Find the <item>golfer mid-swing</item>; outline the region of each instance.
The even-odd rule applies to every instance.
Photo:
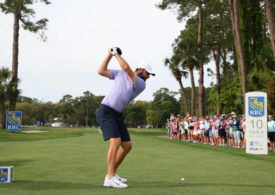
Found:
[[[122,51],[118,48],[113,48],[108,51],[108,54],[98,69],[99,74],[113,80],[113,85],[108,93],[102,101],[100,106],[97,111],[96,117],[102,132],[104,140],[109,140],[109,147],[107,156],[108,170],[103,186],[107,187],[122,188],[127,188],[127,179],[119,177],[116,173],[119,166],[132,147],[127,127],[124,122],[124,118],[122,113],[129,103],[132,100],[144,90],[146,85],[145,82],[151,75],[156,75],[152,73],[151,65],[145,64],[141,64],[134,72],[125,60],[121,56]],[[109,70],[107,67],[113,55],[115,57],[120,65],[122,70]]]

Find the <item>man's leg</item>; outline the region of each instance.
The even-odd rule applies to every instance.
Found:
[[[108,178],[110,178],[114,176],[115,175],[116,167],[116,161],[119,147],[121,144],[121,138],[110,138],[109,142],[110,142],[109,148],[107,156],[108,168]]]
[[[115,170],[115,174],[117,169],[125,157],[130,151],[132,147],[132,145],[130,141],[125,141],[127,142],[121,142],[121,146],[117,153],[115,167],[114,172]]]

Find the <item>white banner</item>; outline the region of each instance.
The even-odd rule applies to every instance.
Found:
[[[246,95],[245,114],[246,112],[246,153],[257,154],[268,154],[267,139],[267,97],[266,93],[262,92],[247,92]]]

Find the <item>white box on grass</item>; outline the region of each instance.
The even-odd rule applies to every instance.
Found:
[[[0,166],[0,183],[9,183],[13,181],[14,175],[14,167],[12,166]]]

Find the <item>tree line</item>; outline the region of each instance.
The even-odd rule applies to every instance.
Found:
[[[19,96],[17,97],[16,110],[22,112],[22,121],[23,125],[32,125],[39,121],[45,125],[49,125],[54,122],[58,121],[74,127],[89,127],[98,125],[96,121],[96,111],[100,104],[104,96],[95,96],[92,92],[88,91],[83,92],[82,96],[76,97],[75,98],[69,94],[64,95],[57,103],[49,102],[42,102],[37,99],[23,96],[21,96],[19,90]],[[130,103],[124,112],[125,122],[130,127],[145,127],[149,125],[152,127],[164,127],[166,120],[170,118],[170,114],[185,116],[187,114],[186,110],[191,110],[193,91],[192,87],[185,87],[185,95],[187,103],[187,107],[183,103],[183,97],[180,89],[179,91],[172,91],[166,88],[161,88],[153,93],[153,101],[141,101],[139,100],[130,102]],[[9,92],[13,86],[9,83],[12,81],[10,72],[7,67],[0,70],[0,120],[1,118],[0,128],[5,128],[5,112],[11,109],[10,105]],[[205,88],[205,115],[209,116],[215,114],[216,114],[216,86]],[[237,114],[243,114],[242,110],[234,104],[230,104],[228,103],[224,110],[223,114],[228,114],[233,111]],[[199,88],[195,86],[195,93],[198,93]],[[272,113],[272,108],[268,107],[269,113]],[[197,102],[197,96],[195,102]]]
[[[186,25],[172,44],[173,53],[171,57],[164,59],[164,65],[168,67],[174,76],[180,87],[180,99],[176,100],[178,108],[177,112],[184,114],[189,113],[193,115],[204,116],[208,114],[210,110],[214,113],[228,113],[233,110],[238,113],[244,113],[245,93],[249,91],[267,91],[268,103],[268,112],[274,115],[275,101],[275,10],[275,0],[161,0],[157,7],[162,10],[171,9],[176,10],[179,22],[186,21]],[[37,21],[32,20],[36,12],[30,7],[38,1],[30,0],[4,0],[0,5],[0,10],[6,14],[14,14],[13,37],[12,66],[11,73],[3,68],[1,73],[0,104],[0,114],[4,113],[5,107],[8,101],[9,110],[19,110],[16,106],[20,92],[18,88],[18,41],[20,25],[25,30],[39,34],[42,40],[46,40],[45,31],[48,19],[44,18]],[[166,112],[167,107],[171,108],[173,101],[164,98],[161,103],[146,102],[136,102],[130,105],[126,111],[132,114],[126,115],[126,120],[131,121],[139,109],[143,111],[143,115],[137,116],[149,123],[160,124],[157,120],[163,119],[161,113]],[[78,112],[82,119],[65,114],[60,111],[53,115],[59,114],[64,121],[68,119],[78,125],[88,124],[91,107],[83,107],[85,101],[89,104],[88,98],[92,94],[87,94],[76,99],[69,96],[57,104],[52,104],[53,107],[64,104],[61,110],[67,108],[76,113]],[[209,76],[213,76],[217,79],[215,84],[209,88],[204,87],[204,75],[206,71]],[[194,76],[194,70],[199,70],[199,85],[195,87]],[[212,61],[216,65],[215,70],[205,70],[205,65]],[[191,88],[184,85],[181,78],[189,78],[191,82]],[[164,93],[173,96],[173,92],[160,89],[160,93]],[[73,110],[70,104],[84,108]],[[49,6],[49,0],[39,0]],[[2,124],[5,116],[0,115]],[[153,98],[159,97],[157,91]],[[94,120],[90,115],[90,123]],[[136,125],[132,120],[131,125]],[[19,100],[18,106],[22,104]],[[31,104],[36,104],[34,100]]]
[[[263,91],[267,92],[268,100],[268,110],[270,114],[274,114],[275,102],[275,62],[274,58],[275,54],[275,2],[271,0],[209,0],[163,0],[156,6],[163,10],[172,9],[177,11],[177,18],[179,22],[186,21],[186,25],[172,45],[173,51],[173,55],[165,59],[164,63],[172,73],[179,84],[182,96],[182,103],[185,108],[185,112],[189,112],[193,115],[205,116],[207,111],[205,106],[207,101],[215,107],[217,113],[227,113],[233,107],[240,112],[244,113],[245,93],[249,91]],[[205,71],[203,67],[211,61],[215,62],[216,71],[207,70],[207,73],[216,77],[216,83],[214,87],[210,92],[210,99],[206,99],[205,95],[204,78]],[[188,108],[188,99],[186,96],[186,87],[182,81],[183,78],[190,78],[192,90],[191,103],[191,108]],[[199,70],[198,93],[195,92],[195,88],[193,72],[194,69]]]
[[[74,127],[86,127],[97,126],[96,117],[96,111],[100,104],[104,96],[95,96],[92,92],[88,91],[83,92],[82,96],[77,97],[73,97],[69,94],[64,95],[57,103],[49,102],[42,102],[35,98],[32,98],[20,95],[20,90],[16,103],[16,110],[22,112],[22,125],[33,125],[38,121],[45,125],[49,125],[54,122],[58,121]],[[130,127],[139,127],[137,126],[146,127],[148,124],[151,127],[164,127],[167,119],[170,118],[170,114],[172,113],[176,115],[180,114],[182,116],[186,114],[186,109],[182,102],[181,91],[172,91],[166,88],[161,88],[153,93],[153,101],[141,101],[139,100],[130,102],[130,103],[124,112],[125,122]],[[8,68],[2,68],[0,71],[0,120],[1,118],[0,128],[5,129],[5,112],[10,110],[10,100],[9,96],[12,85],[9,84],[12,80],[11,73]],[[206,88],[206,96],[207,100],[206,105],[207,115],[215,114],[215,106],[212,101],[211,92],[216,87],[212,87]],[[191,107],[191,98],[192,90],[189,86],[185,91],[187,99],[188,109]],[[234,107],[229,108],[230,112],[233,111]],[[199,88],[195,88],[196,94]]]

